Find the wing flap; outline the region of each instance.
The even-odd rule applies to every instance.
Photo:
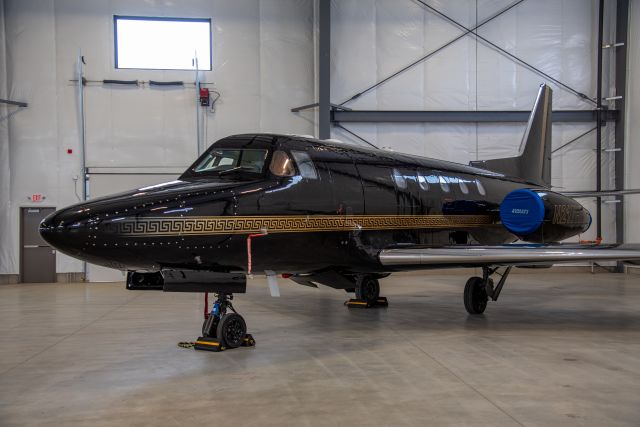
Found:
[[[502,246],[487,246],[424,248],[414,247],[386,249],[381,251],[378,256],[382,265],[389,267],[408,267],[425,266],[425,268],[444,267],[472,267],[492,265],[497,266],[542,265],[588,261],[640,261],[640,247],[624,246],[544,246],[506,245]]]

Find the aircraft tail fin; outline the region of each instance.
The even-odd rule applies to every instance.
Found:
[[[540,88],[521,143],[518,157],[513,157],[470,162],[470,165],[500,173],[521,178],[535,184],[550,187],[551,183],[551,144],[552,122],[551,118],[552,108],[552,90],[547,84],[542,84]]]

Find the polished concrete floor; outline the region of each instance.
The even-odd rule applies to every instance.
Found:
[[[252,280],[247,294],[237,297],[236,308],[241,311],[257,341],[257,347],[213,353],[177,348],[177,342],[194,340],[201,326],[201,295],[125,291],[123,284],[30,284],[0,286],[0,425],[205,425],[362,425],[623,426],[640,425],[640,275],[537,273],[513,274],[498,303],[492,303],[483,317],[468,317],[462,305],[462,291],[467,274],[395,275],[382,281],[384,293],[391,300],[389,309],[361,310],[344,308],[345,292],[329,289],[310,289],[281,280],[281,298],[270,298],[264,279]]]

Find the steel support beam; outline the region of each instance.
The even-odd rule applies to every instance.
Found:
[[[319,32],[318,53],[318,116],[318,135],[319,139],[329,139],[331,136],[331,117],[330,94],[330,57],[331,9],[330,11],[331,0],[319,0],[318,5],[319,10],[318,19]]]
[[[311,103],[313,104],[308,104],[292,108],[290,111],[295,113],[315,108],[319,107],[319,103]],[[351,108],[349,108],[336,104],[330,103],[330,107],[333,109],[343,110],[347,111],[351,111]]]
[[[26,107],[29,105],[25,102],[15,101],[4,99],[0,99],[0,103],[3,104],[13,105],[15,106],[22,107]]]
[[[488,46],[515,62],[523,66],[550,81],[574,94],[580,98],[593,104],[598,104],[598,103],[585,94],[575,89],[546,73],[540,69],[525,61],[506,50],[479,34],[477,31],[471,30],[464,25],[422,0],[416,0],[416,1],[435,14],[456,26],[465,32],[465,34],[472,33],[474,38],[481,41]],[[601,42],[598,46],[602,46]]]
[[[616,101],[616,105],[619,112],[615,125],[615,148],[620,150],[615,152],[615,186],[616,190],[622,190],[625,186],[625,126],[626,104],[626,82],[627,60],[629,0],[617,0],[616,11],[616,39],[610,42],[615,44],[624,43],[615,47],[615,80],[616,96],[623,96],[621,100]],[[624,198],[621,196],[617,196],[616,212],[615,216],[616,222],[616,243],[624,243],[624,238],[625,226],[624,219]],[[623,264],[619,262],[616,269],[619,272],[624,272],[624,268]]]
[[[603,108],[602,101],[602,72],[603,62],[602,57],[603,35],[604,11],[604,0],[599,0],[598,28],[597,39],[597,62],[596,99],[597,103],[596,108],[596,191],[602,191],[602,112]],[[597,196],[596,205],[596,240],[602,240],[602,199]]]
[[[469,34],[476,31],[481,27],[497,18],[523,2],[525,0],[518,0],[482,21],[473,28],[468,30],[454,38],[436,48],[414,61],[395,72],[389,75],[355,94],[351,96],[340,104],[342,106],[358,98],[364,94],[405,72],[417,65],[427,60]]]
[[[471,122],[475,123],[482,122],[496,123],[501,122],[526,122],[530,116],[530,111],[385,111],[363,110],[342,111],[332,110],[331,115],[331,122]],[[596,122],[597,110],[560,110],[552,113],[553,122]],[[617,110],[603,110],[602,115],[602,121],[618,121],[619,114]]]

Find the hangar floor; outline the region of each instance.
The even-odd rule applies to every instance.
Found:
[[[257,340],[257,347],[214,353],[178,348],[176,342],[194,339],[201,326],[201,299],[200,295],[125,291],[123,284],[0,285],[0,425],[186,425],[205,422],[232,425],[595,425],[637,425],[640,418],[640,278],[636,275],[544,273],[512,274],[499,302],[491,304],[484,317],[468,318],[462,305],[462,288],[467,276],[398,274],[381,282],[391,305],[388,309],[362,310],[345,308],[343,291],[305,288],[281,280],[282,298],[269,298],[264,280],[251,281],[248,293],[235,301]]]

